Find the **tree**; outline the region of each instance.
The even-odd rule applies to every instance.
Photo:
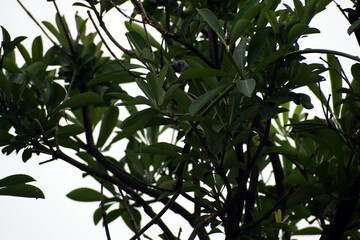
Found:
[[[1,144],[3,153],[21,152],[24,163],[35,154],[44,154],[67,162],[99,182],[101,191],[85,188],[76,189],[68,194],[69,198],[79,201],[99,201],[99,209],[94,212],[95,224],[103,220],[108,240],[111,236],[107,225],[120,216],[134,232],[133,240],[138,238],[155,223],[163,230],[162,239],[210,239],[210,234],[220,232],[227,239],[287,239],[294,235],[320,234],[322,239],[359,239],[359,176],[360,59],[345,53],[323,49],[301,49],[297,42],[302,36],[318,33],[317,29],[309,27],[310,20],[332,1],[295,0],[293,8],[278,0],[216,1],[131,0],[134,12],[128,17],[119,6],[128,1],[115,0],[93,1],[89,0],[73,3],[89,9],[87,19],[76,16],[77,32],[74,38],[70,32],[65,18],[58,13],[55,26],[47,22],[42,22],[54,46],[44,53],[41,36],[35,39],[30,53],[21,43],[25,38],[19,37],[12,40],[9,33],[3,28],[2,53],[0,63]],[[25,183],[34,180],[27,175],[8,176],[0,185],[0,194],[30,197],[43,197],[40,190]],[[104,17],[110,11],[117,11],[126,18],[128,48],[124,47],[108,30]],[[178,214],[194,228],[191,235],[185,236],[172,232],[161,217],[167,210]],[[307,87],[322,104],[323,116],[309,117],[302,109],[313,109],[310,97],[302,87]],[[326,53],[328,58],[321,63],[304,63],[304,54]],[[358,8],[349,11],[349,33],[358,31]],[[352,59],[351,78],[346,75],[337,56]],[[143,95],[135,96],[123,89],[124,83],[132,83],[142,91]],[[325,80],[331,82],[332,94],[327,97],[322,91],[320,83]],[[124,143],[127,139],[125,155],[120,157],[111,150]],[[26,63],[20,67],[15,64],[15,48],[19,51]],[[319,227],[301,227],[298,223],[302,220],[319,222]],[[142,226],[140,208],[153,220]],[[271,169],[270,175],[275,179],[275,186],[261,172]],[[152,203],[163,203],[163,208],[159,213],[153,210]],[[96,27],[96,33],[86,33],[88,21]],[[179,195],[191,202],[191,207],[184,207]],[[126,109],[129,115],[124,119],[118,109]],[[154,31],[160,33],[161,40],[151,36]],[[103,45],[112,57],[103,56]],[[115,56],[115,48],[122,51],[122,57]],[[102,39],[99,43],[94,42],[97,35]],[[327,80],[322,76],[326,72],[330,73]],[[347,18],[347,12],[339,7]],[[167,137],[170,131],[174,138]]]

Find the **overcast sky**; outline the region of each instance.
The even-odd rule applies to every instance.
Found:
[[[64,196],[75,188],[86,187],[100,188],[89,178],[83,179],[80,171],[60,161],[56,161],[39,166],[38,161],[47,160],[34,157],[25,164],[21,160],[21,156],[5,156],[0,153],[0,178],[13,174],[24,173],[32,176],[38,181],[34,184],[41,188],[46,196],[46,200],[39,200],[10,197],[0,197],[0,239],[11,240],[30,239],[45,240],[84,239],[93,240],[106,239],[104,231],[101,226],[94,227],[92,216],[94,210],[98,207],[98,203],[79,203],[68,199]],[[335,5],[331,4],[325,11],[314,19],[311,26],[321,29],[321,34],[310,36],[300,42],[302,48],[321,48],[342,51],[354,55],[359,55],[359,49],[354,36],[348,36],[347,32],[348,24]],[[34,38],[42,33],[20,7],[16,0],[2,0],[0,4],[0,24],[6,28],[12,37],[25,36],[30,37],[23,43],[29,48]],[[55,11],[53,5],[45,0],[23,0],[23,4],[27,7],[38,21],[47,21],[54,22]],[[113,239],[128,239],[133,235],[123,224],[121,219],[109,225]],[[70,5],[74,2],[70,0],[58,1],[59,9],[66,16],[70,26],[74,25],[74,15],[76,10]],[[113,31],[117,31],[117,37],[121,39],[125,31],[118,17],[109,21]],[[351,2],[346,0],[339,0],[344,8],[351,7]],[[175,224],[171,224],[175,233],[178,229],[177,220],[172,220]],[[77,8],[82,16],[86,16],[86,8]],[[319,55],[315,55],[310,58],[315,61],[319,60]],[[345,60],[341,60],[348,64],[352,62]],[[189,233],[184,233],[186,239]],[[47,42],[47,47],[51,45]],[[146,224],[143,220],[142,225]]]

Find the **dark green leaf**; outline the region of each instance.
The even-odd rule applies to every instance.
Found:
[[[151,73],[148,73],[146,78],[147,82],[147,86],[148,85],[150,89],[152,94],[151,95],[153,96],[156,103],[159,103],[160,96],[162,91],[162,84],[161,86],[158,78],[155,73],[149,72]]]
[[[100,201],[101,199],[101,194],[98,192],[92,189],[88,188],[79,188],[72,191],[66,195],[69,198],[75,201],[86,202]],[[103,196],[105,200],[108,197]]]
[[[298,23],[291,27],[290,31],[289,29],[288,38],[288,42],[291,44],[295,42],[298,38],[306,32],[307,29],[308,31],[308,25],[304,23]]]
[[[201,16],[206,22],[216,33],[224,45],[226,46],[225,35],[223,30],[218,20],[214,14],[214,13],[209,10],[209,9],[204,8],[202,9],[197,9],[198,12]]]
[[[98,84],[105,83],[117,82],[118,83],[125,83],[134,82],[134,77],[132,76],[127,72],[123,70],[118,70],[114,71],[111,71],[101,74],[96,75],[96,77],[90,80],[87,84],[88,87]]]
[[[118,122],[119,110],[117,107],[109,107],[104,113],[102,121],[99,135],[97,143],[97,147],[101,148],[109,137],[117,123]]]
[[[43,192],[38,188],[34,186],[26,184],[19,184],[17,185],[12,185],[8,187],[0,188],[0,195],[13,196],[19,197],[36,198],[36,199],[41,198],[45,198]]]
[[[125,25],[129,32],[130,31],[134,31],[138,33],[145,39],[146,39],[146,35],[148,36],[150,41],[151,45],[158,49],[161,49],[161,45],[148,33],[145,33],[143,27],[133,22],[125,22]]]
[[[329,67],[329,72],[331,85],[332,95],[332,99],[334,111],[335,116],[339,117],[340,107],[340,105],[336,106],[335,107],[335,103],[336,103],[342,99],[342,94],[337,92],[338,89],[342,88],[342,82],[341,69],[342,69],[339,61],[338,58],[333,55],[327,54],[327,59]]]
[[[23,184],[34,181],[36,180],[30,176],[23,174],[16,174],[14,175],[13,175],[6,177],[2,179],[0,179],[0,188],[3,187],[11,186],[21,184]]]
[[[60,38],[60,34],[59,33],[56,29],[50,22],[44,21],[42,22],[49,31],[58,39]]]
[[[179,76],[179,80],[184,80],[198,78],[204,78],[218,76],[225,76],[230,75],[226,72],[221,70],[210,68],[190,68],[190,69],[182,73],[180,77]]]
[[[22,160],[23,162],[27,162],[32,156],[32,149],[30,148],[26,148],[23,152],[22,156]]]
[[[58,135],[60,138],[66,138],[71,136],[75,136],[80,134],[84,132],[84,127],[76,124],[72,124],[70,125],[60,126]]]
[[[246,33],[246,32],[250,26],[251,23],[250,22],[248,19],[239,19],[235,24],[232,29],[230,37],[230,45],[232,46],[237,41],[239,37]]]
[[[22,71],[16,64],[16,63],[7,57],[6,56],[3,60],[3,68],[12,73],[22,73]]]
[[[193,101],[189,107],[189,112],[191,116],[194,116],[201,108],[207,104],[217,95],[218,95],[225,86],[220,86],[216,88],[208,91],[202,95],[198,97],[195,101]]]
[[[243,94],[248,97],[251,97],[255,89],[256,83],[255,79],[251,78],[252,79],[239,80],[237,83],[237,87],[239,91]]]
[[[139,87],[148,98],[148,99],[153,101],[154,102],[155,100],[154,96],[150,87],[149,84],[148,84],[143,80],[139,78],[138,79],[137,77],[136,82]]]
[[[159,113],[155,110],[151,108],[147,108],[133,114],[127,118],[122,122],[121,128],[127,128],[133,125],[142,123],[143,124],[144,124],[152,119],[156,117],[158,117]]]
[[[353,23],[351,25],[348,29],[347,31],[350,36],[352,33],[360,28],[360,19],[359,19],[357,20]]]
[[[93,220],[95,225],[97,225],[103,217],[103,211],[102,207],[100,207],[94,212],[93,216]],[[111,206],[111,204],[106,205],[104,206],[104,210],[107,211]]]
[[[60,108],[73,108],[85,106],[101,104],[104,104],[104,101],[101,96],[93,92],[84,92],[86,93],[81,93],[74,96],[60,105]]]
[[[294,232],[293,235],[320,235],[324,232],[318,228],[314,227],[306,227],[308,228],[304,228]]]
[[[0,72],[0,89],[5,93],[7,98],[10,98],[11,97],[11,93],[10,84],[7,78],[1,70]]]
[[[149,46],[145,39],[137,32],[133,31],[131,31],[127,33],[129,37],[130,40],[135,47],[138,51],[140,53],[142,52],[144,48],[149,48]]]
[[[43,45],[41,36],[39,36],[35,38],[32,45],[32,56],[33,62],[36,62],[41,60],[43,56]]]

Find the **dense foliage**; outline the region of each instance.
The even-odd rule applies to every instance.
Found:
[[[38,154],[44,154],[71,164],[99,182],[102,191],[86,188],[76,189],[68,194],[69,198],[79,201],[99,201],[99,209],[93,214],[96,225],[102,220],[109,240],[108,223],[120,217],[134,232],[135,240],[155,223],[163,230],[162,239],[211,239],[211,233],[221,234],[228,239],[289,239],[294,235],[319,234],[322,239],[359,239],[360,147],[360,59],[345,53],[321,49],[301,49],[297,42],[300,37],[320,32],[308,25],[314,16],[325,9],[332,0],[294,0],[292,8],[278,0],[198,0],[131,0],[134,12],[128,17],[120,7],[126,0],[87,0],[73,4],[88,9],[89,18],[85,20],[76,15],[77,33],[70,34],[65,18],[57,13],[55,26],[48,22],[41,22],[54,46],[44,52],[41,36],[33,41],[31,53],[21,43],[25,38],[19,37],[12,40],[8,32],[2,27],[3,38],[0,65],[0,140],[3,154],[21,153],[24,162]],[[26,184],[34,179],[25,175],[16,175],[0,180],[0,194],[29,197],[44,197],[40,189]],[[178,214],[194,228],[190,236],[171,231],[161,217],[167,210]],[[103,18],[110,11],[117,11],[125,20],[127,32],[123,39],[114,39]],[[359,30],[359,10],[349,10],[349,33]],[[327,53],[327,59],[319,63],[304,63],[305,54]],[[337,55],[352,59],[351,76],[346,76]],[[312,101],[321,101],[322,113],[308,115],[303,109],[313,109]],[[322,93],[321,81],[331,82],[332,93],[328,96]],[[129,83],[143,92],[138,96],[124,90]],[[22,66],[16,66],[15,49],[19,51],[25,62]],[[152,219],[149,223],[141,222],[140,209]],[[164,203],[160,213],[153,210],[152,203]],[[97,33],[87,33],[86,24],[94,24]],[[300,227],[298,223],[302,220],[319,225]],[[124,144],[126,149],[123,155],[113,151]],[[122,51],[123,56],[115,56],[115,49]],[[104,48],[112,57],[103,56]],[[309,99],[308,92],[313,92],[315,98]],[[191,202],[184,206],[184,198]],[[161,38],[151,36],[156,32]],[[324,78],[327,71],[330,78]]]

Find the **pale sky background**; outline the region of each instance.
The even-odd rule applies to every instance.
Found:
[[[98,203],[81,203],[70,200],[65,195],[76,188],[83,187],[90,187],[99,190],[100,186],[89,178],[82,178],[80,170],[60,161],[55,161],[39,166],[38,163],[47,159],[34,157],[25,164],[21,161],[21,155],[4,156],[0,152],[0,178],[15,174],[21,173],[30,175],[38,181],[34,184],[43,190],[46,200],[36,200],[32,199],[0,196],[0,240],[20,240],[24,239],[35,240],[51,240],[80,239],[97,240],[106,239],[105,232],[101,225],[95,227],[92,219],[93,211],[98,208]],[[359,49],[354,36],[348,36],[347,32],[348,24],[335,5],[331,4],[327,9],[313,20],[311,26],[321,29],[321,34],[312,35],[300,41],[301,48],[322,48],[340,51],[359,56]],[[16,36],[27,36],[29,38],[22,43],[29,49],[34,38],[42,33],[21,8],[16,0],[0,0],[0,24],[8,30],[13,40]],[[54,22],[55,11],[52,3],[45,0],[22,0],[23,4],[27,7],[37,20]],[[59,9],[66,17],[70,27],[74,26],[74,14],[77,9],[80,15],[86,17],[86,8],[75,8],[70,5],[75,1],[69,0],[58,1]],[[118,220],[110,224],[110,228],[112,239],[129,239],[133,233],[123,224],[122,219]],[[120,15],[114,14],[114,18],[109,19],[108,24],[118,39],[125,41],[123,26]],[[175,235],[179,228],[179,220],[172,217],[165,219],[167,222],[172,221],[171,226]],[[340,5],[344,8],[353,6],[349,0],[337,0]],[[182,238],[187,239],[189,233],[183,227]],[[312,55],[311,59],[318,61],[320,55]],[[351,61],[341,59],[342,63],[351,64]],[[143,218],[142,225],[146,224],[149,218]],[[47,41],[46,46],[51,46]],[[44,43],[47,40],[43,36]],[[312,236],[306,239],[314,239]],[[309,58],[310,54],[305,56]]]

